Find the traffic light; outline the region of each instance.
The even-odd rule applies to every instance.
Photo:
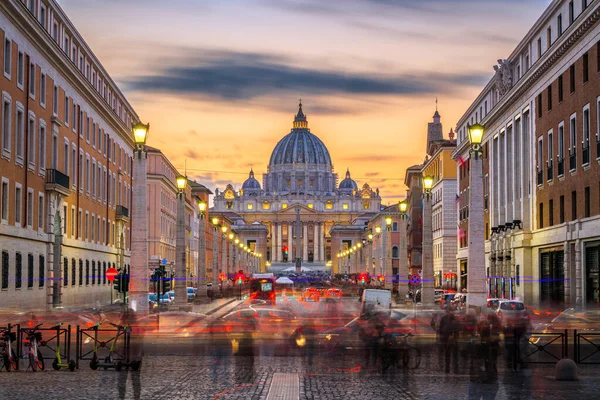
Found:
[[[359,279],[361,284],[364,285],[366,284],[366,275],[364,274],[360,274]]]
[[[123,276],[119,274],[119,275],[116,276],[114,280],[114,288],[118,293],[122,292],[123,284]]]
[[[289,252],[288,247],[286,246],[284,246],[283,249],[284,254],[287,256]]]
[[[124,274],[122,280],[122,292],[126,293],[129,292],[129,288],[130,276],[129,274]]]
[[[243,283],[243,277],[244,277],[242,273],[238,273],[237,275],[236,273],[236,281],[238,285],[242,285]]]
[[[226,274],[222,273],[220,274],[219,275],[219,279],[222,283],[223,282],[227,280],[227,278]]]
[[[172,280],[173,276],[172,273],[170,277],[165,274],[162,279],[163,279],[163,287],[162,294],[164,294],[172,290]]]
[[[378,275],[378,279],[380,283],[384,283],[385,281],[385,277],[384,275],[380,275],[379,277]]]

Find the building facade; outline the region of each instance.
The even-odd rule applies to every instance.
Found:
[[[458,142],[455,158],[468,166],[469,150],[467,124],[477,122],[485,126],[483,153],[484,161],[484,199],[486,235],[486,262],[489,295],[501,297],[518,297],[535,306],[584,306],[598,303],[598,245],[600,238],[600,208],[598,186],[598,132],[600,53],[600,6],[597,1],[578,1],[554,0],[507,59],[499,60],[495,75],[457,124]],[[464,178],[463,163],[459,163],[459,190],[463,190],[468,177]],[[458,253],[459,268],[469,265],[462,247]]]
[[[413,165],[406,170],[404,183],[408,187],[406,199],[408,204],[407,209],[407,220],[406,231],[408,260],[409,270],[411,274],[418,274],[422,269],[422,247],[423,233],[422,224],[423,202],[422,196],[423,196],[421,165]]]
[[[366,215],[379,212],[381,201],[378,189],[374,190],[366,183],[360,189],[347,170],[345,177],[339,184],[328,149],[320,139],[309,130],[307,119],[300,104],[291,132],[279,141],[273,151],[261,186],[251,170],[248,178],[238,191],[230,184],[222,191],[215,191],[214,212],[232,212],[240,216],[246,225],[258,222],[268,229],[267,246],[264,261],[273,265],[288,263],[298,258],[317,267],[323,267],[331,260],[333,271],[337,271],[336,253],[331,249],[343,247],[341,243],[332,245],[330,232],[335,225],[359,225]],[[301,226],[299,231],[295,228],[296,213],[300,212]],[[296,235],[301,236],[301,245],[296,249]]]
[[[457,173],[455,162],[452,158],[452,154],[457,145],[454,139],[454,133],[451,129],[448,139],[444,139],[442,134],[433,135],[431,131],[442,133],[439,112],[436,110],[433,123],[429,123],[428,134],[427,158],[422,167],[422,176],[430,176],[434,178],[431,192],[432,212],[433,252],[434,287],[457,291],[458,279],[456,268],[457,238],[461,235],[457,225],[457,204],[461,201],[457,196]]]
[[[110,296],[104,271],[112,266],[122,271],[128,271],[130,234],[129,210],[131,201],[133,140],[131,133],[132,123],[138,120],[136,113],[55,0],[7,0],[0,3],[0,41],[3,46],[3,54],[0,58],[0,90],[2,94],[0,176],[0,216],[1,278],[0,301],[5,307],[13,306],[39,308],[91,304],[108,301]]]

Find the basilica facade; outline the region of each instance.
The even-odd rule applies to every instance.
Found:
[[[325,266],[332,258],[332,239],[331,232],[334,226],[364,226],[369,219],[381,209],[381,199],[378,189],[373,189],[366,183],[360,187],[351,177],[349,168],[340,183],[327,147],[308,127],[308,122],[300,103],[298,112],[295,116],[292,130],[277,143],[271,155],[267,171],[262,176],[262,185],[256,178],[252,169],[248,178],[239,189],[230,184],[223,190],[215,190],[213,212],[225,214],[238,225],[264,225],[267,229],[266,261],[274,265],[290,262],[297,257],[302,259],[303,264]],[[346,239],[335,236],[335,240],[343,241],[345,246],[352,245]],[[300,246],[296,245],[296,235],[300,235]],[[300,228],[296,223],[298,213],[300,217]],[[340,249],[341,244],[334,244],[333,249]]]

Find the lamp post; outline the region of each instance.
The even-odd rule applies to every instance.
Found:
[[[176,248],[175,275],[174,287],[176,303],[177,308],[181,309],[185,309],[187,304],[187,288],[186,253],[185,236],[186,238],[185,227],[185,191],[187,184],[187,176],[180,175],[176,177],[177,197],[177,205]]]
[[[474,307],[480,310],[485,310],[487,293],[486,284],[485,250],[484,235],[484,212],[483,189],[483,177],[481,153],[481,146],[484,133],[484,128],[481,124],[468,125],[469,138],[471,147],[469,182],[470,186],[469,195],[468,246],[468,256],[467,301],[468,307]]]
[[[213,237],[212,260],[212,274],[211,278],[212,282],[212,295],[213,299],[216,296],[219,285],[218,279],[219,271],[219,265],[218,260],[219,256],[218,245],[218,236],[220,235],[219,228],[219,217],[213,217],[211,221],[213,228]]]
[[[145,125],[139,122],[132,127],[135,146],[134,152],[133,171],[132,216],[130,282],[129,300],[130,306],[138,316],[147,316],[149,312],[148,279],[149,275],[148,264],[148,244],[147,239],[148,235],[147,214],[147,154],[145,146],[150,124]]]
[[[399,203],[400,219],[400,226],[399,255],[398,283],[398,287],[400,288],[400,280],[405,281],[408,277],[408,258],[406,246],[406,224],[407,216],[406,212],[408,207],[408,203],[404,200]],[[408,287],[406,284],[405,288],[408,292]]]
[[[387,280],[388,272],[391,274],[391,267],[388,263],[388,260],[391,261],[391,256],[390,252],[391,246],[391,239],[392,221],[393,223],[392,217],[388,215],[385,217],[385,221],[386,229],[383,238],[384,263],[384,265],[382,276],[384,277],[384,283],[388,288],[391,284],[391,280]],[[389,239],[387,238],[389,234]]]
[[[207,204],[204,200],[200,199],[198,203],[199,217],[199,229],[198,252],[198,262],[197,285],[198,291],[197,302],[206,302],[207,293],[206,276],[207,276],[206,265],[206,214]]]
[[[432,220],[431,192],[434,181],[434,176],[423,176],[423,203],[422,226],[422,269],[423,273],[421,291],[421,303],[425,306],[434,306],[433,257],[433,243]]]
[[[227,277],[228,270],[227,263],[227,251],[228,253],[227,244],[227,233],[228,229],[223,219],[223,223],[220,227],[221,235],[221,266],[218,274],[223,274]],[[221,282],[221,293],[223,293],[224,288],[224,284],[225,283]]]

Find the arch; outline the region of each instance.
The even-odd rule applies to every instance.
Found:
[[[399,251],[398,246],[393,246],[392,249],[392,258],[397,259],[399,256]]]

